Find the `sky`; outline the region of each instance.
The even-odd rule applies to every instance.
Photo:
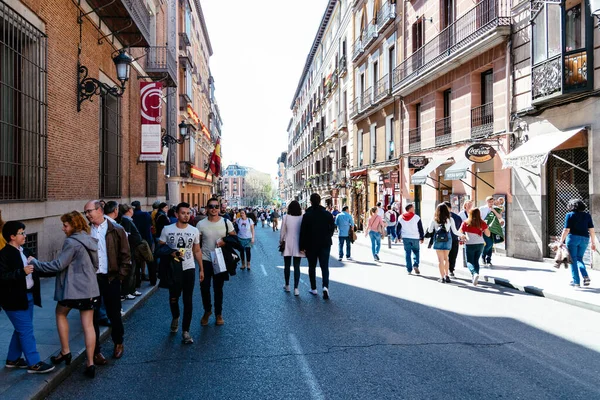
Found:
[[[257,169],[275,176],[277,172],[277,159],[283,151],[287,151],[287,127],[292,114],[290,107],[308,54],[327,4],[328,0],[229,0],[201,0],[202,7],[214,55],[210,58],[210,69],[215,81],[215,95],[223,122],[221,143],[223,167],[235,163]]]

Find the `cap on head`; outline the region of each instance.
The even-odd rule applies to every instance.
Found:
[[[157,200],[152,204],[152,208],[154,209],[158,209],[160,204],[162,203],[158,200]],[[166,206],[166,203],[165,204]]]

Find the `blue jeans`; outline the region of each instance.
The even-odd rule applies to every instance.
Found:
[[[373,231],[369,231],[369,236],[371,240],[372,248],[372,252],[373,256],[377,255],[379,253],[381,245],[381,235],[379,232]]]
[[[9,346],[7,357],[7,361],[17,361],[23,354],[28,365],[32,366],[40,362],[40,356],[37,350],[36,341],[34,336],[33,319],[33,293],[27,293],[28,301],[28,310],[11,311],[5,310],[6,314],[13,325],[14,331]]]
[[[387,233],[391,240],[394,241],[396,240],[396,226],[389,226],[385,229],[387,229]]]
[[[484,242],[485,240],[485,245],[482,254],[482,258],[483,262],[487,263],[491,263],[491,259],[493,250],[493,241],[492,236],[489,237],[484,234],[483,233]]]
[[[585,265],[583,261],[583,257],[587,249],[589,242],[589,238],[577,235],[569,234],[566,240],[566,245],[572,259],[571,270],[573,282],[578,285],[580,284],[580,279],[579,272],[584,278],[588,278],[588,274]]]
[[[414,267],[418,267],[420,262],[420,240],[418,239],[402,238],[405,252],[406,268],[409,273],[413,271],[413,263]],[[411,262],[411,253],[413,253],[413,258]]]
[[[469,245],[465,245],[466,260],[467,266],[472,275],[479,274],[480,267],[479,264],[479,259],[483,252],[485,244],[477,244]]]
[[[339,259],[343,258],[343,254],[344,242],[346,243],[346,257],[349,258],[351,257],[351,246],[350,237],[346,236],[347,237],[339,237]]]

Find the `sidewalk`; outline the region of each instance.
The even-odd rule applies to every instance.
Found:
[[[492,258],[492,268],[480,268],[480,280],[508,287],[539,296],[595,311],[600,313],[600,271],[587,269],[589,275],[591,279],[591,285],[587,287],[574,288],[568,285],[572,279],[570,270],[563,267],[559,269],[554,268],[550,262],[538,262],[518,259],[495,254]],[[428,249],[426,243],[421,246],[421,273],[425,275],[439,277],[437,258],[434,249]],[[392,261],[404,266],[405,255],[402,243],[392,244],[392,249],[388,248],[387,237],[382,242],[380,254],[381,262]],[[365,237],[363,232],[359,232],[357,241],[352,247],[352,256],[357,261],[372,260],[370,239]],[[455,279],[471,281],[471,274],[463,265],[462,247],[456,261]],[[337,260],[338,254],[338,241],[337,234],[333,237],[333,243],[331,255]]]
[[[71,365],[67,366],[63,363],[50,373],[41,375],[28,374],[26,370],[17,370],[0,367],[0,398],[4,400],[15,399],[41,399],[48,395],[51,390],[57,386],[73,372],[78,373],[83,373],[82,364],[85,360],[85,346],[78,310],[72,310],[68,317],[70,328],[70,344],[73,357]],[[60,346],[55,320],[55,310],[56,302],[54,298],[55,277],[40,279],[42,302],[42,308],[34,307],[34,326],[37,348],[41,357],[45,362],[50,363],[50,356],[58,354]],[[150,287],[147,282],[143,282],[140,291],[142,295],[133,300],[123,301],[124,319],[126,319],[139,307],[157,290],[158,286]],[[0,360],[4,363],[13,331],[12,325],[4,312],[0,312]],[[105,340],[109,335],[109,327],[100,327],[101,340]],[[104,353],[111,363],[110,355],[109,345],[106,345]]]

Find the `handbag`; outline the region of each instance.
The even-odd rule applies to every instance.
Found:
[[[351,242],[354,243],[357,239],[356,231],[354,227],[353,229],[351,226],[350,230],[351,228]]]
[[[448,242],[449,238],[449,236],[448,232],[445,227],[443,225],[435,231],[434,236],[434,241],[439,243],[443,243]]]
[[[152,262],[154,261],[154,257],[151,249],[150,246],[146,240],[142,240],[139,245],[135,248],[134,253],[135,258],[139,260],[142,260],[146,262]]]
[[[281,253],[283,253],[285,250],[286,243],[285,240],[281,240],[278,247],[278,251]],[[286,219],[287,218],[284,218],[281,229],[283,232],[283,227],[285,223]]]

